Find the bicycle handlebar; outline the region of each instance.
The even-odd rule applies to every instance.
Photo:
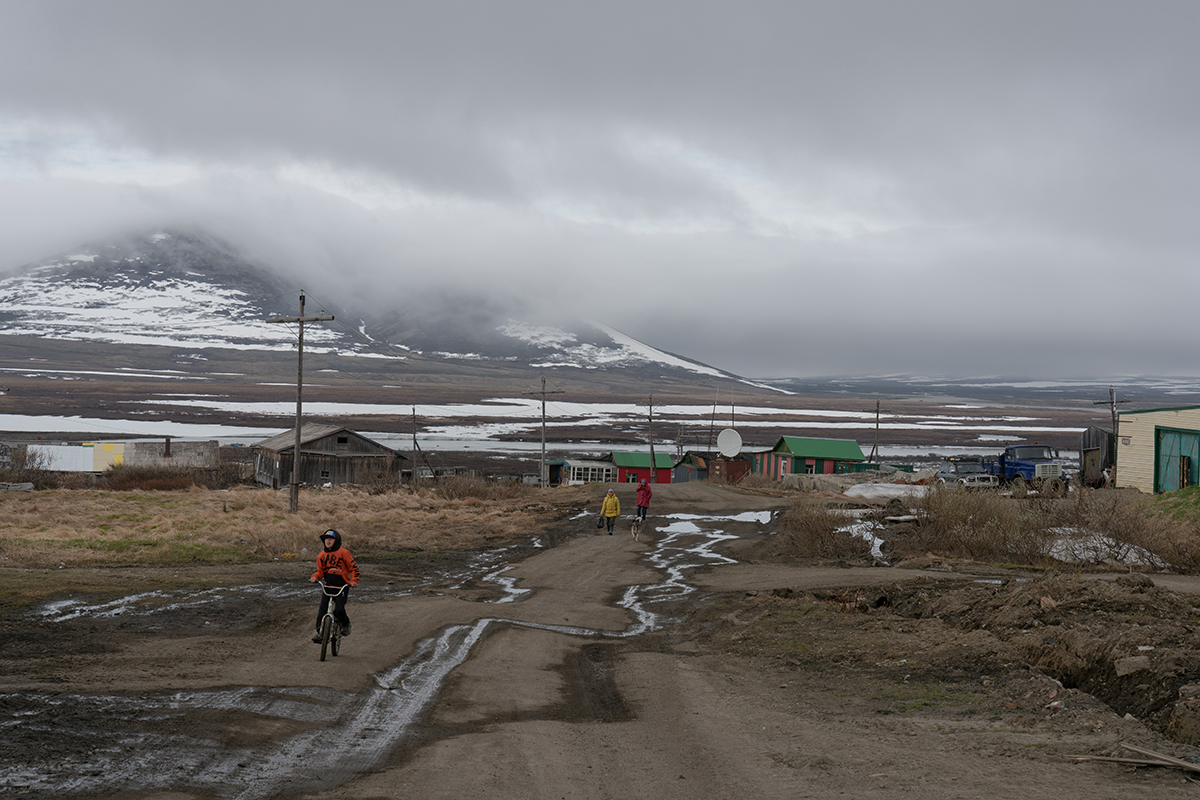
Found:
[[[317,582],[325,595],[331,597],[335,597],[343,593],[346,589],[350,588],[350,584],[344,584],[340,586],[336,587],[329,585],[322,580]],[[332,589],[336,590],[331,592]]]

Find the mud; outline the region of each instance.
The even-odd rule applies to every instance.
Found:
[[[73,591],[45,604],[0,616],[0,795],[18,797],[250,798],[255,797],[815,797],[847,792],[863,797],[1062,796],[1121,797],[1147,792],[1169,798],[1192,792],[1179,771],[1073,761],[1073,754],[1116,755],[1125,741],[1186,759],[1196,759],[1200,653],[1195,644],[1200,583],[1188,576],[1037,573],[962,564],[920,570],[757,560],[783,501],[724,491],[661,487],[640,541],[596,533],[588,512],[567,518],[553,537],[487,552],[432,556],[424,565],[363,562],[364,581],[349,608],[356,624],[339,657],[321,664],[308,637],[315,605],[304,564],[229,567],[178,587],[123,594],[118,573],[110,590]]]

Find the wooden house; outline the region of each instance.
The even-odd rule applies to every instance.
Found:
[[[867,461],[857,442],[851,440],[808,438],[783,436],[772,449],[747,454],[752,458],[753,473],[765,475],[775,480],[782,480],[784,476],[791,474],[833,474],[839,471],[839,465],[849,465]]]
[[[751,471],[751,463],[749,459],[741,456],[728,457],[718,452],[708,452],[688,451],[672,468],[672,483],[678,483],[699,480],[709,480],[721,483],[736,484]]]
[[[1116,486],[1138,489],[1152,494],[1200,484],[1200,406],[1190,406],[1119,412],[1116,442]]]
[[[406,456],[344,427],[306,423],[301,429],[299,482],[308,485],[330,485],[357,484],[382,474],[398,475]],[[256,482],[278,489],[291,482],[295,428],[254,444],[254,473]]]
[[[617,481],[624,483],[637,483],[644,479],[652,483],[666,484],[672,482],[672,471],[673,463],[670,455],[663,453],[655,454],[653,466],[655,473],[652,477],[652,465],[650,453],[613,452],[610,457],[617,470]]]

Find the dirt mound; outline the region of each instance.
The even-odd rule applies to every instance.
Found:
[[[1120,718],[1128,715],[1176,742],[1200,743],[1200,659],[1195,643],[1200,614],[1200,598],[1157,587],[1148,575],[1130,575],[1106,580],[1050,573],[1042,576],[943,580],[921,579],[883,585],[801,591],[785,587],[726,600],[705,612],[706,638],[716,646],[745,655],[774,658],[807,671],[841,670],[867,673],[914,687],[925,681],[939,693],[987,688],[992,707],[1066,717],[1108,707]]]

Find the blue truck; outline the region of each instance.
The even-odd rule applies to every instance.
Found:
[[[1057,459],[1049,446],[1034,444],[1008,446],[998,457],[986,457],[982,459],[983,468],[998,479],[1001,485],[1010,489],[1014,497],[1023,497],[1032,489],[1042,496],[1061,497],[1066,493],[1067,487],[1063,466]]]

